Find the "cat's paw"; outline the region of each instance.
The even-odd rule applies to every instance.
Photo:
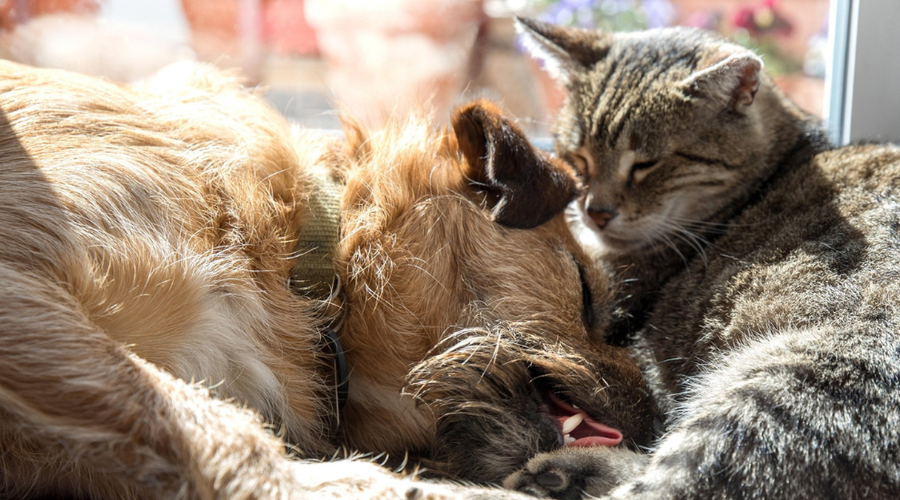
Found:
[[[568,447],[551,452],[538,455],[529,461],[524,468],[510,475],[504,482],[504,487],[539,497],[547,497],[563,500],[572,500],[604,495],[615,487],[628,481],[640,474],[646,466],[648,457],[630,450],[618,448],[594,447],[590,448]]]

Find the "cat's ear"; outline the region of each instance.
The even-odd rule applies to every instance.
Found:
[[[525,229],[538,226],[562,211],[576,196],[580,187],[574,171],[561,161],[535,149],[521,130],[499,111],[496,106],[484,100],[479,100],[457,110],[452,117],[452,124],[458,146],[469,167],[467,175],[472,185],[478,190],[486,193],[492,220],[506,226]]]
[[[686,96],[710,99],[725,103],[734,109],[740,111],[753,103],[760,84],[761,74],[763,63],[761,59],[750,51],[742,49],[736,53],[722,55],[707,67],[694,73],[679,83],[679,91]]]
[[[573,75],[585,70],[605,57],[611,44],[611,35],[602,32],[557,26],[529,18],[515,17],[515,26],[526,48],[532,56],[544,63],[545,68],[552,78],[562,85],[570,83]]]

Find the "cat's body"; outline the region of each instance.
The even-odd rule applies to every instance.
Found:
[[[761,71],[761,61],[750,52],[699,32],[679,29],[615,35],[566,30],[524,20],[523,27],[571,94],[557,124],[557,151],[583,168],[591,184],[586,200],[592,228],[602,244],[601,264],[620,277],[619,303],[614,315],[613,340],[630,339],[666,419],[666,431],[648,457],[631,456],[638,467],[611,481],[598,479],[629,452],[586,450],[581,455],[570,450],[539,457],[506,484],[523,490],[565,498],[604,493],[618,481],[613,498],[900,498],[900,147],[869,145],[831,149],[815,122],[790,103]]]

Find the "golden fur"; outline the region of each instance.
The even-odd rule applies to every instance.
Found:
[[[305,131],[293,133],[282,118],[229,79],[211,72],[193,72],[186,86],[139,91],[64,72],[35,69],[0,63],[0,490],[0,496],[84,495],[99,498],[285,498],[305,495],[386,498],[428,494],[438,498],[477,495],[488,491],[397,476],[364,461],[316,462],[342,449],[410,456],[427,462],[451,477],[485,483],[499,480],[536,453],[559,447],[557,427],[535,410],[507,424],[483,437],[466,426],[483,421],[472,398],[483,397],[482,407],[516,416],[550,389],[623,430],[630,446],[647,442],[652,411],[638,371],[625,354],[602,343],[601,326],[585,323],[584,286],[594,290],[589,308],[600,307],[608,294],[603,276],[588,272],[579,280],[579,263],[587,260],[566,227],[562,209],[577,193],[573,172],[530,149],[520,132],[490,104],[479,103],[457,112],[456,134],[436,133],[414,118],[372,135],[349,123],[345,141]],[[336,176],[344,183],[342,236],[333,261],[343,287],[334,300],[319,302],[293,293],[289,287],[300,225],[309,217],[306,204],[316,170]],[[351,371],[349,402],[337,413],[332,363],[320,330],[336,320]],[[456,460],[471,434],[487,451],[465,463]],[[271,425],[303,460],[292,460],[264,425]],[[472,372],[448,381],[447,368]],[[494,441],[508,443],[509,451],[491,452]],[[516,169],[528,170],[525,183]]]

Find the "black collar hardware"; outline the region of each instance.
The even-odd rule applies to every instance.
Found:
[[[349,392],[349,370],[344,350],[342,345],[335,330],[330,327],[323,329],[322,334],[328,345],[328,347],[334,357],[336,390],[337,396],[337,407],[339,411],[343,409],[348,398]]]

